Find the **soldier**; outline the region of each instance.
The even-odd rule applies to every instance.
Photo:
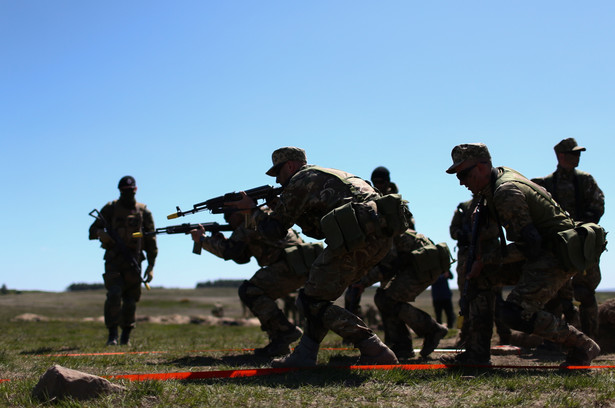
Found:
[[[591,338],[552,314],[543,310],[544,305],[577,271],[569,266],[569,259],[565,258],[573,253],[554,252],[561,248],[555,238],[559,232],[574,231],[574,222],[543,188],[530,181],[514,170],[503,167],[492,167],[491,157],[487,148],[483,143],[457,145],[452,151],[453,164],[446,171],[457,176],[461,185],[465,186],[474,194],[479,194],[478,213],[481,230],[496,225],[499,245],[489,245],[493,240],[480,239],[477,254],[466,277],[469,281],[469,295],[470,331],[465,352],[449,358],[442,358],[446,363],[490,364],[490,342],[492,331],[494,295],[491,287],[506,284],[515,285],[501,307],[502,319],[513,329],[533,334],[569,348],[564,365],[588,365],[600,352],[600,348]],[[503,228],[507,229],[505,240]],[[512,243],[506,245],[506,239]]]
[[[556,171],[545,177],[531,180],[547,189],[564,210],[568,212],[576,222],[587,222],[598,223],[605,210],[605,201],[604,194],[590,174],[576,169],[579,164],[581,152],[586,151],[585,147],[579,146],[574,138],[568,138],[559,142],[554,148],[558,163]],[[598,332],[598,305],[596,300],[595,291],[601,280],[601,273],[599,263],[575,275],[572,279],[572,286],[575,298],[580,302],[579,311],[582,331],[595,340]],[[571,297],[563,295],[564,310],[565,313],[572,306]]]
[[[271,357],[284,355],[290,353],[290,344],[301,337],[302,331],[295,324],[291,323],[276,303],[276,299],[283,298],[303,286],[307,278],[308,265],[303,262],[297,265],[292,254],[300,255],[300,260],[304,259],[303,255],[310,256],[313,260],[322,250],[322,243],[306,244],[294,230],[288,229],[285,236],[278,239],[269,239],[261,234],[251,225],[247,225],[245,214],[235,211],[226,211],[224,216],[234,230],[228,239],[221,233],[216,233],[211,236],[206,236],[203,227],[191,231],[192,239],[200,243],[205,250],[225,260],[232,260],[239,264],[248,263],[253,256],[261,268],[248,280],[244,280],[238,291],[240,299],[259,320],[261,324],[261,329],[267,333],[270,341],[265,347],[255,349],[255,355]]]
[[[242,200],[231,204],[238,208],[250,210],[258,229],[267,237],[279,239],[291,225],[298,224],[304,234],[316,239],[326,238],[327,245],[311,266],[306,284],[299,292],[298,304],[305,317],[304,333],[293,353],[273,361],[273,366],[315,366],[319,347],[328,330],[332,330],[345,340],[353,343],[361,351],[360,364],[397,364],[396,356],[361,319],[347,310],[333,304],[349,284],[357,281],[384,257],[391,247],[393,235],[406,229],[402,202],[398,196],[380,196],[369,183],[354,175],[338,170],[311,165],[307,165],[305,150],[295,147],[284,147],[274,151],[272,155],[273,166],[266,172],[284,187],[272,212],[268,214],[254,208],[254,201],[245,194]]]
[[[472,230],[472,214],[478,203],[478,196],[475,195],[471,200],[459,203],[454,213],[449,229],[451,238],[457,241],[457,267],[456,265],[458,287],[463,297],[463,291],[465,286],[466,262],[469,252]],[[502,290],[502,286],[494,286],[492,289],[495,295],[495,312],[494,316],[496,328],[499,339],[499,344],[509,344],[511,336],[511,329],[501,320],[499,310],[503,300]],[[469,325],[469,319],[464,318],[458,337],[457,346],[461,348],[465,343]]]
[[[139,300],[141,295],[141,262],[147,258],[148,265],[144,274],[147,283],[153,279],[153,270],[158,251],[155,234],[146,235],[142,238],[133,238],[133,232],[154,232],[155,228],[152,215],[145,205],[136,201],[135,196],[137,189],[135,179],[129,175],[120,179],[118,186],[120,193],[119,199],[108,203],[101,209],[100,214],[122,242],[117,242],[112,238],[101,219],[97,219],[89,228],[89,240],[99,239],[105,251],[105,272],[103,276],[107,293],[104,309],[105,324],[108,329],[108,336],[107,345],[118,345],[118,325],[123,329],[119,341],[122,345],[128,344],[131,330],[135,327],[136,315],[136,304]]]
[[[441,339],[449,332],[446,327],[438,323],[427,313],[411,305],[418,295],[427,289],[450,266],[451,258],[447,246],[435,246],[431,240],[413,230],[409,229],[394,238],[394,245],[385,258],[355,285],[361,290],[378,282],[382,282],[373,299],[381,315],[385,334],[385,344],[391,348],[398,359],[414,357],[414,353],[411,334],[407,326],[413,329],[416,334],[424,339],[420,355],[425,358],[435,350]]]
[[[385,166],[379,166],[373,170],[370,180],[371,180],[373,186],[383,195],[392,194],[396,194],[399,192],[396,184],[390,180],[390,171]],[[362,318],[363,318],[360,305],[362,293],[361,285],[355,285],[353,284],[348,287],[344,295],[344,300],[345,308],[354,314]],[[415,230],[414,218],[408,209],[409,215],[409,228]]]

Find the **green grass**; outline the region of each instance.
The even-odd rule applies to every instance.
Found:
[[[86,402],[67,400],[52,403],[54,407],[121,407],[283,406],[304,407],[326,406],[345,407],[515,407],[600,407],[615,406],[615,371],[607,369],[583,372],[531,369],[517,370],[503,369],[481,370],[459,369],[415,371],[351,371],[331,366],[354,363],[359,354],[356,350],[321,350],[317,369],[258,377],[181,381],[143,381],[111,380],[127,388],[126,392],[100,397]],[[54,364],[102,376],[128,374],[223,370],[269,367],[269,361],[239,350],[266,344],[266,335],[258,327],[138,323],[129,346],[110,348],[105,346],[106,332],[101,322],[82,321],[82,317],[96,317],[101,314],[104,292],[52,294],[37,292],[0,296],[0,379],[11,379],[0,383],[0,407],[41,407],[41,401],[32,399],[31,392],[41,375]],[[155,290],[145,293],[137,314],[209,314],[214,304],[223,303],[229,316],[239,316],[241,310],[234,290],[218,291],[210,288],[195,290]],[[44,322],[13,322],[12,317],[25,312],[41,314],[54,319]],[[323,347],[341,347],[341,338],[330,333],[323,343]],[[65,356],[69,354],[103,353],[107,351],[150,352],[138,354]],[[418,306],[430,311],[429,298],[422,296],[417,301]],[[615,364],[615,356],[610,355],[598,364]],[[527,365],[527,361],[520,359],[519,364]]]

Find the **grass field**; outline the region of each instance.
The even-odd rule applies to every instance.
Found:
[[[358,351],[344,347],[339,337],[330,333],[323,343],[316,369],[246,378],[221,378],[201,380],[134,381],[111,379],[115,383],[128,387],[126,392],[102,397],[85,402],[68,400],[52,403],[58,407],[150,407],[251,406],[354,407],[358,406],[407,407],[510,407],[514,406],[545,407],[615,407],[615,370],[607,368],[585,371],[566,371],[540,368],[560,364],[561,355],[546,360],[536,358],[532,352],[500,360],[494,355],[494,363],[515,362],[528,368],[459,369],[364,371],[337,367],[352,365],[358,357]],[[237,325],[217,326],[197,324],[162,324],[139,322],[129,346],[105,347],[106,331],[101,320],[105,291],[59,293],[29,292],[0,295],[0,381],[0,400],[0,407],[41,407],[41,401],[31,399],[31,392],[41,375],[54,364],[101,376],[132,374],[196,372],[270,367],[268,359],[255,358],[246,350],[266,344],[266,336],[258,327]],[[224,304],[225,316],[238,318],[242,312],[235,289],[205,289],[187,290],[155,288],[144,294],[137,311],[138,316],[208,316],[217,304]],[[14,317],[28,313],[46,317],[46,321],[16,321]],[[594,365],[615,365],[615,355],[604,355],[595,360]],[[429,294],[422,294],[415,304],[431,313]],[[438,363],[439,352],[430,360],[410,359],[405,364]],[[454,342],[455,330],[451,331],[443,343],[450,345]],[[365,303],[372,303],[373,289],[364,296]],[[600,293],[601,299],[611,298],[613,294]],[[420,348],[421,339],[416,339],[415,347]]]

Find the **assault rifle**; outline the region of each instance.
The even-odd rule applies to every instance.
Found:
[[[193,205],[193,209],[185,211],[181,211],[179,206],[175,207],[178,211],[167,216],[167,219],[172,219],[187,215],[188,214],[194,214],[201,211],[208,210],[214,214],[219,214],[223,213],[229,208],[224,205],[228,202],[238,201],[242,199],[242,194],[237,192],[227,193],[227,194],[204,201]],[[255,201],[261,200],[265,200],[265,204],[281,193],[282,187],[275,188],[269,185],[265,185],[245,191],[245,193]]]
[[[191,230],[198,229],[201,225],[205,231],[215,232],[224,231],[232,231],[233,229],[230,225],[226,224],[222,225],[215,222],[208,222],[210,223],[192,224],[186,223],[178,225],[174,225],[155,229],[155,231],[141,233],[143,232],[136,232],[131,235],[136,238],[147,236],[161,234],[178,234],[180,233],[189,234]],[[193,253],[200,255],[202,247],[201,247],[200,243],[195,242],[193,248]]]
[[[102,223],[104,229],[111,238],[115,241],[114,248],[117,248],[124,258],[129,262],[132,267],[138,271],[139,275],[141,275],[141,264],[133,255],[124,242],[118,234],[100,213],[97,209],[93,209],[89,214],[91,216],[96,219]],[[148,291],[150,287],[146,280],[145,281],[146,276],[143,276],[141,279]]]
[[[465,267],[465,277],[459,303],[460,308],[459,312],[458,327],[461,328],[463,324],[464,317],[468,316],[469,308],[468,292],[469,282],[468,276],[472,270],[472,266],[476,258],[479,230],[480,220],[483,209],[483,202],[482,199],[478,202],[473,214],[471,239]]]

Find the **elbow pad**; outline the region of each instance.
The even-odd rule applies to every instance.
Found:
[[[520,249],[523,253],[528,259],[535,259],[540,255],[542,247],[542,238],[535,226],[532,224],[527,224],[521,231],[523,241],[523,245],[520,246]]]

